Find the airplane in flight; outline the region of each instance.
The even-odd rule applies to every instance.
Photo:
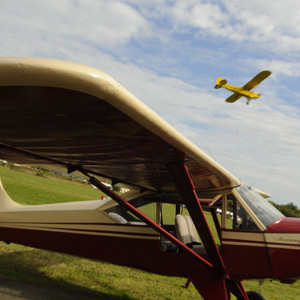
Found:
[[[232,95],[225,100],[226,102],[233,103],[239,99],[243,96],[247,98],[247,105],[252,99],[256,99],[260,97],[260,94],[251,90],[254,88],[269,76],[271,75],[271,71],[262,71],[242,87],[230,85],[227,84],[227,80],[220,77],[218,77],[216,82],[215,89],[224,88],[230,91],[235,92]]]
[[[243,183],[176,130],[110,76],[96,69],[69,62],[49,59],[27,58],[0,58],[0,90],[1,94],[0,127],[0,158],[12,162],[27,165],[47,165],[48,170],[57,166],[64,167],[69,173],[79,171],[88,178],[89,182],[107,195],[105,199],[57,204],[23,205],[16,203],[0,185],[0,240],[99,260],[140,269],[157,274],[187,278],[186,288],[192,282],[204,300],[229,300],[233,294],[239,300],[264,300],[264,296],[254,291],[245,291],[241,280],[273,278],[285,283],[293,283],[300,275],[300,219],[285,217],[261,195],[268,196],[257,191]],[[118,194],[101,182],[99,176],[108,180],[114,185],[125,185],[131,190],[123,194]],[[173,208],[173,221],[167,222],[164,215]],[[182,214],[183,205],[189,213]],[[208,222],[208,213],[214,225]],[[217,232],[215,237],[212,233],[213,229]]]

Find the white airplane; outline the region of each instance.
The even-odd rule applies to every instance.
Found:
[[[30,165],[46,164],[65,167],[69,173],[78,170],[88,178],[90,183],[109,196],[103,200],[41,205],[21,205],[12,200],[0,186],[0,240],[86,257],[137,268],[159,274],[187,278],[186,288],[191,281],[205,300],[229,300],[232,294],[239,300],[259,300],[266,299],[258,293],[244,290],[242,280],[272,278],[291,283],[300,277],[300,220],[285,217],[253,189],[248,187],[208,156],[108,75],[95,69],[72,63],[54,60],[27,58],[0,58],[0,158],[12,162]],[[130,187],[130,192],[120,195],[98,180],[97,175],[109,179],[113,185],[121,183]],[[166,224],[164,220],[164,202],[174,208],[173,224]],[[209,208],[218,239],[214,237],[203,208]],[[185,216],[181,215],[181,208],[184,204],[190,214]],[[230,213],[230,219],[224,214],[217,216],[217,209]],[[147,204],[152,208],[152,214],[145,213]]]

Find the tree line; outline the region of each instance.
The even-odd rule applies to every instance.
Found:
[[[300,210],[295,204],[291,202],[291,203],[281,205],[276,203],[272,201],[269,201],[272,205],[276,207],[279,211],[287,217],[299,217],[300,219]]]

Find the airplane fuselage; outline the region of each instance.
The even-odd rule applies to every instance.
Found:
[[[211,271],[199,258],[181,250],[176,245],[164,244],[167,240],[158,230],[138,219],[134,219],[128,214],[112,199],[66,203],[42,205],[19,205],[9,198],[1,185],[0,194],[0,240],[90,258],[141,269],[155,273],[164,275],[184,277],[193,272],[204,274]],[[221,254],[230,277],[236,280],[262,278],[275,278],[288,282],[300,276],[300,219],[283,217],[267,226],[259,223],[259,219],[252,214],[252,218],[265,230],[251,227],[241,227],[242,223],[237,228],[228,227],[228,219],[226,226],[224,216],[220,229]],[[145,194],[130,192],[124,196],[125,201],[144,201]],[[166,228],[171,232],[176,230],[170,224],[166,227],[157,219],[157,228]],[[246,205],[233,189],[233,194],[240,203],[239,205]],[[201,255],[205,260],[211,261],[205,251]]]
[[[235,93],[237,93],[248,98],[255,98],[255,99],[260,97],[260,94],[256,92],[246,90],[242,87],[236,86],[226,84],[221,86],[222,87],[226,89]]]

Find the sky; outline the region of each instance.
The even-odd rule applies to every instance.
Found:
[[[54,0],[50,1],[36,0],[0,0],[0,56],[35,57],[55,58],[79,63],[99,69],[113,77],[205,152],[243,182],[272,195],[271,200],[279,204],[293,203],[300,208],[300,19],[298,15],[300,4],[297,0],[274,1],[262,0],[226,0],[212,1],[190,0],[181,1],[147,0]],[[269,70],[273,73],[255,89],[263,96],[247,105],[245,97],[233,104],[224,101],[231,93],[225,89],[213,89],[218,76],[226,78],[229,84],[242,86],[262,70]]]

